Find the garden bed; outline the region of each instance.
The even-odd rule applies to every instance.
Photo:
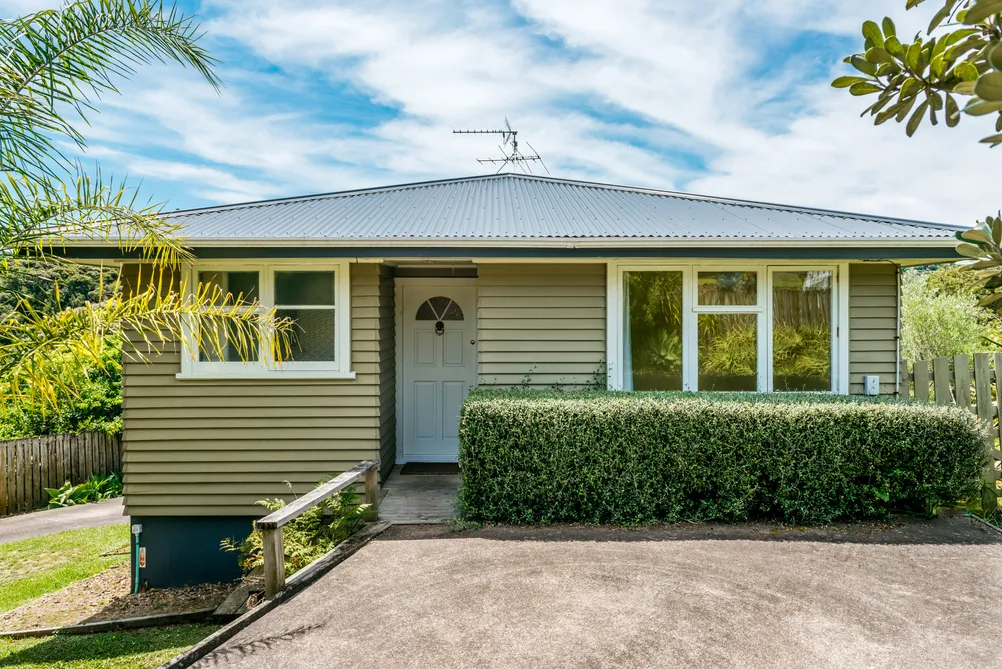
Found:
[[[173,613],[181,613],[217,607],[236,586],[236,584],[214,584],[164,589],[153,589],[144,593],[130,594],[131,583],[129,566],[127,562],[26,603],[0,616],[0,631],[8,631],[116,620],[145,616]]]

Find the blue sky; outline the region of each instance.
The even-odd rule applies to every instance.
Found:
[[[180,6],[200,19],[226,87],[219,95],[191,73],[176,67],[150,67],[121,85],[122,96],[104,98],[91,122],[85,163],[141,185],[141,192],[173,209],[485,173],[475,158],[497,156],[496,138],[452,136],[452,128],[499,127],[505,118],[545,157],[551,175],[965,224],[1000,207],[984,187],[1002,159],[976,142],[989,129],[970,118],[953,130],[924,127],[912,141],[893,123],[876,129],[858,114],[865,104],[827,85],[844,68],[839,59],[859,47],[861,20],[891,14],[905,35],[929,20],[921,10],[904,13],[904,0],[720,0],[714,3],[618,0],[363,0],[359,1],[185,0]],[[0,6],[7,16],[52,4],[43,0],[6,0]],[[952,151],[951,167],[936,157]]]

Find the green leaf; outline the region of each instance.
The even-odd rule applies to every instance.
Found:
[[[851,76],[843,76],[835,79],[831,84],[833,87],[838,89],[847,88],[857,83],[866,83],[869,81],[863,77]]]
[[[905,51],[899,40],[895,37],[889,37],[885,42],[884,49],[893,56],[900,58],[903,58]]]
[[[928,100],[922,102],[912,115],[906,126],[906,133],[908,137],[912,137],[916,131],[924,116],[925,111],[929,105]]]
[[[920,42],[916,42],[909,46],[905,54],[904,60],[909,69],[917,73],[920,68],[921,54],[922,48]]]
[[[998,102],[986,101],[975,98],[968,103],[963,111],[970,116],[981,116],[997,112],[1002,110],[1002,102]]]
[[[954,85],[953,92],[959,95],[974,95],[974,81],[965,81]]]
[[[980,247],[969,243],[962,243],[957,245],[956,250],[959,253],[968,257],[982,259],[986,254]]]
[[[978,302],[978,306],[983,307],[987,307],[1001,300],[1002,300],[1002,293],[994,293],[983,298]]]
[[[954,127],[959,124],[960,114],[959,106],[955,100],[951,95],[947,94],[946,97],[945,109],[946,123],[948,127]]]
[[[870,94],[884,90],[883,88],[872,83],[866,82],[852,84],[849,88],[849,92],[855,96],[861,96]]]
[[[896,36],[896,28],[894,23],[890,17],[884,17],[882,21],[882,26],[884,35],[888,38]]]
[[[969,9],[963,19],[963,23],[970,25],[978,24],[991,17],[995,14],[1002,13],[1002,0],[979,0],[974,6]]]
[[[980,74],[976,66],[967,61],[965,61],[957,64],[952,71],[954,75],[966,82],[973,82],[977,80]],[[955,86],[954,91],[960,93]],[[973,93],[973,89],[972,87],[971,93]]]
[[[988,59],[992,66],[997,70],[1002,71],[1002,43],[990,51]]]
[[[993,220],[991,226],[992,230],[992,234],[993,240],[996,245],[1002,245],[1002,218]]]
[[[975,229],[967,230],[957,234],[965,241],[978,243],[979,242],[990,244],[994,242],[993,241],[988,233],[976,228]]]
[[[866,60],[872,63],[877,64],[894,63],[895,61],[885,49],[881,47],[874,47],[867,50],[865,56]]]
[[[902,122],[914,106],[918,98],[913,96],[903,103],[898,112],[896,116],[896,120],[898,123]]]
[[[875,76],[877,69],[876,65],[868,61],[863,57],[857,54],[850,57],[850,62],[853,67],[862,72],[871,76]]]
[[[975,94],[986,101],[995,102],[1002,102],[1002,72],[994,71],[983,75],[978,79],[974,90]]]
[[[997,135],[990,136],[980,140],[981,143],[985,143],[989,144],[994,147],[995,146],[1002,143],[1002,134],[995,134]]]
[[[921,88],[921,84],[917,78],[911,77],[905,80],[900,89],[900,98],[903,99],[917,94]]]
[[[883,48],[884,40],[880,27],[874,22],[868,20],[863,23],[862,28],[862,33],[865,38],[871,40],[876,47]]]

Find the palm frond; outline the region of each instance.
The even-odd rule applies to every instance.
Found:
[[[26,398],[54,402],[60,393],[74,391],[65,373],[66,365],[101,368],[105,348],[109,340],[120,340],[128,360],[144,362],[191,336],[195,349],[185,354],[198,355],[199,351],[222,358],[228,346],[234,347],[246,362],[259,352],[265,361],[287,359],[291,353],[292,320],[276,318],[274,309],[263,309],[255,302],[222,293],[217,287],[199,286],[189,295],[185,285],[175,286],[162,272],[144,291],[132,296],[125,295],[120,286],[106,302],[49,314],[37,310],[28,302],[21,303],[17,312],[0,325],[4,338],[0,343],[0,402]],[[52,360],[59,360],[59,366],[53,366]]]
[[[184,15],[174,6],[166,7],[160,2],[128,0],[81,0],[55,10],[47,10],[0,22],[0,170],[28,176],[54,175],[53,164],[66,160],[52,138],[59,136],[67,137],[83,148],[85,140],[64,113],[69,109],[82,122],[93,109],[92,100],[110,92],[117,92],[115,78],[133,76],[137,66],[154,62],[174,62],[193,69],[217,89],[222,85],[214,71],[216,62],[199,43],[202,34],[191,16]]]
[[[0,275],[11,259],[59,260],[60,254],[56,251],[69,240],[109,242],[117,243],[122,252],[138,251],[143,257],[164,265],[175,265],[192,257],[178,235],[178,226],[161,219],[161,204],[139,203],[137,193],[123,184],[103,183],[100,172],[93,177],[79,171],[73,186],[51,181],[47,178],[33,180],[8,174],[0,177],[0,249],[5,250],[0,260]]]

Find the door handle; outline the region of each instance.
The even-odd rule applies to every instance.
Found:
[[[476,341],[475,339],[471,339],[470,342],[471,345],[475,345]]]

